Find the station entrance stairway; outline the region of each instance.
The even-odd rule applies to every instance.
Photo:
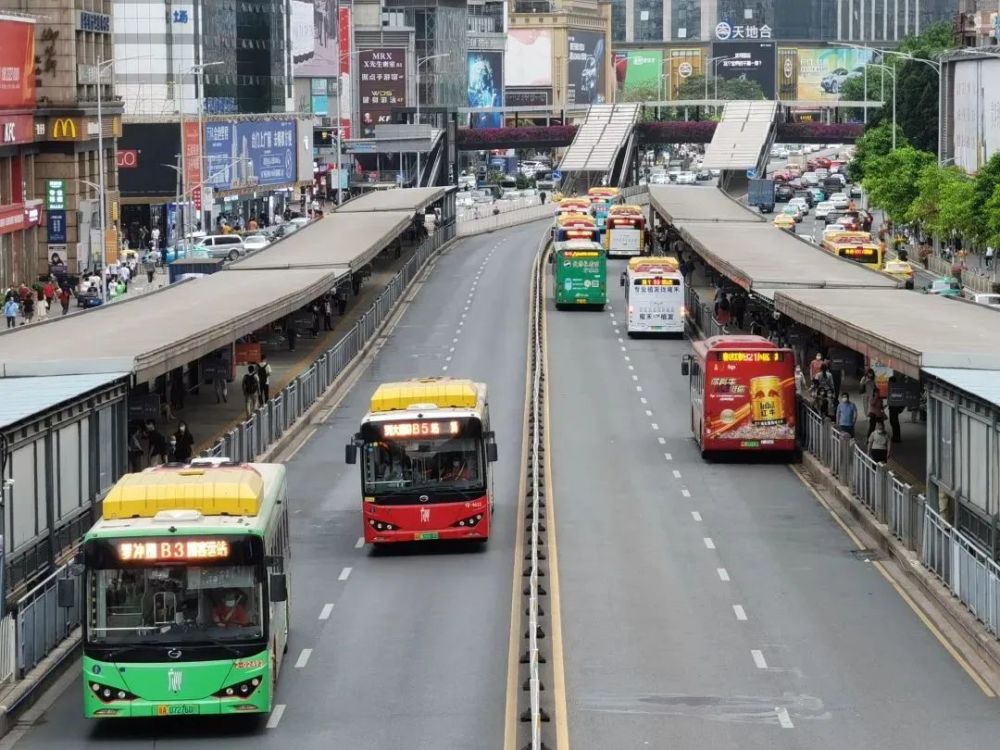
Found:
[[[591,187],[601,185],[619,186],[626,181],[632,152],[636,146],[634,128],[639,116],[640,105],[633,103],[606,105],[592,105],[583,124],[579,127],[559,166],[563,176],[560,188],[563,193],[584,192]]]
[[[734,101],[726,104],[722,117],[714,132],[712,140],[706,149],[703,165],[703,169],[717,169],[721,171],[720,185],[728,192],[738,191],[751,175],[761,177],[765,176],[771,148],[776,135],[778,107],[775,101]]]

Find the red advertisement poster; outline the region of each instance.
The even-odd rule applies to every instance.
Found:
[[[190,195],[196,211],[201,211],[201,186],[202,180],[201,159],[198,122],[184,122],[183,132],[184,176],[185,191]]]
[[[353,102],[353,97],[350,91],[352,38],[351,27],[351,7],[340,7],[338,22],[338,42],[340,46],[340,62],[339,66],[340,78],[340,94],[345,102]],[[351,127],[351,106],[341,108],[341,117],[342,137],[349,140],[352,136]]]
[[[728,450],[736,448],[752,449],[759,448],[781,449],[794,446],[795,422],[794,356],[790,350],[715,350],[708,351],[705,379],[705,448]]]
[[[6,17],[0,20],[0,109],[35,109],[35,24],[33,20],[22,20]]]

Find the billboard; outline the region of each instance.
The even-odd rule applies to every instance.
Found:
[[[202,174],[201,165],[201,144],[199,140],[199,125],[197,121],[185,121],[182,128],[182,151],[184,155],[184,184],[185,192],[190,196],[196,211],[201,211]]]
[[[296,76],[300,73],[298,63],[306,61],[313,56],[314,34],[314,7],[313,0],[291,0],[290,27],[290,33],[292,48],[293,62],[296,66]]]
[[[713,64],[717,75],[728,80],[740,79],[759,83],[765,99],[774,99],[776,94],[776,47],[774,42],[748,41],[715,41],[712,46],[712,57],[717,58]]]
[[[872,60],[873,52],[867,50],[843,48],[821,49],[809,49],[799,48],[796,55],[798,59],[796,93],[796,99],[803,100],[839,99],[840,87],[851,78],[864,75],[864,67]],[[783,66],[786,58],[782,57]]]
[[[340,67],[337,56],[338,32],[337,5],[336,0],[310,0],[306,3],[295,0],[293,4],[293,26],[299,17],[296,13],[295,5],[307,5],[312,14],[311,29],[311,55],[306,56],[300,61],[296,59],[295,76],[302,77],[336,78]],[[351,9],[343,8],[348,14]],[[349,15],[347,15],[347,22],[349,28]],[[305,28],[304,18],[301,26]]]
[[[631,50],[615,53],[615,65],[616,81],[618,90],[633,93],[659,97],[662,84],[661,77],[664,71],[664,54],[662,49],[655,50]]]
[[[510,29],[507,36],[506,49],[506,86],[552,86],[553,37],[552,30],[518,29]]]
[[[605,101],[607,61],[605,55],[605,39],[603,33],[574,30],[567,31],[568,60],[567,73],[567,104],[599,104]]]
[[[132,169],[120,169],[118,175],[121,197],[175,198],[178,176],[174,169],[163,165],[176,164],[179,150],[179,131],[176,123],[126,123],[123,127],[122,135],[118,140],[119,153],[130,150],[136,154],[136,167]]]
[[[357,55],[359,70],[359,97],[361,121],[361,137],[374,137],[374,127],[378,124],[387,124],[391,122],[390,115],[392,107],[405,107],[406,81],[406,50],[402,48],[380,48],[359,51]]]
[[[353,102],[353,97],[351,85],[351,71],[352,7],[338,7],[337,26],[338,41],[342,42],[338,45],[339,69],[338,96],[345,102]],[[352,138],[351,127],[352,118],[351,107],[341,107],[341,130],[343,138],[348,139]]]
[[[1000,147],[1000,61],[995,58],[952,62],[954,86],[952,99],[953,139],[952,148],[956,165],[970,173],[977,172]]]
[[[33,20],[4,17],[0,22],[0,101],[0,109],[35,109],[35,24]]]
[[[685,81],[693,76],[702,76],[704,69],[704,54],[700,48],[676,48],[670,50],[670,56],[666,62],[667,71],[670,81],[670,99],[679,99],[678,93],[681,86]]]
[[[467,102],[469,107],[502,107],[504,99],[503,53],[498,51],[490,51],[470,50],[467,54]],[[502,128],[502,112],[481,112],[470,114],[470,126],[474,128]]]
[[[204,140],[207,178],[205,183],[218,191],[251,186],[286,185],[296,182],[296,124],[293,119],[250,122],[228,123],[206,123]]]

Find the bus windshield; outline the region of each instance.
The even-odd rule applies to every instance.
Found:
[[[473,437],[424,437],[401,440],[381,438],[376,442],[369,442],[364,445],[363,479],[364,493],[373,495],[482,488],[484,481],[484,470],[480,461],[480,439]]]
[[[254,565],[154,565],[146,567],[113,567],[90,570],[88,576],[89,623],[87,630],[88,643],[97,646],[192,644],[259,639],[263,637],[263,599],[261,582]]]

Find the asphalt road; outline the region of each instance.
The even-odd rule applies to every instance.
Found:
[[[408,750],[477,750],[502,747],[511,603],[511,579],[525,381],[528,287],[532,259],[547,224],[537,223],[460,241],[442,258],[369,369],[300,451],[289,462],[289,500],[292,510],[292,624],[288,656],[282,669],[276,702],[286,706],[275,728],[267,728],[263,720],[241,731],[233,720],[88,722],[82,718],[80,679],[76,679],[15,745],[18,750],[197,748],[253,747],[304,750],[404,748]],[[500,458],[496,466],[496,510],[494,534],[484,551],[464,546],[411,547],[377,555],[357,546],[362,532],[359,468],[343,464],[344,446],[356,429],[379,382],[441,373],[488,382]],[[327,619],[321,619],[326,604],[334,605]]]
[[[556,312],[549,301],[548,326],[552,455],[570,741],[574,750],[621,748],[809,748],[877,748],[884,750],[938,747],[996,748],[1000,721],[997,701],[987,698],[869,562],[853,552],[854,545],[787,466],[705,463],[690,437],[687,387],[680,373],[680,359],[691,347],[681,340],[630,340],[608,312]],[[622,290],[612,286],[613,311],[623,320]],[[608,276],[616,279],[624,262],[613,261]]]

